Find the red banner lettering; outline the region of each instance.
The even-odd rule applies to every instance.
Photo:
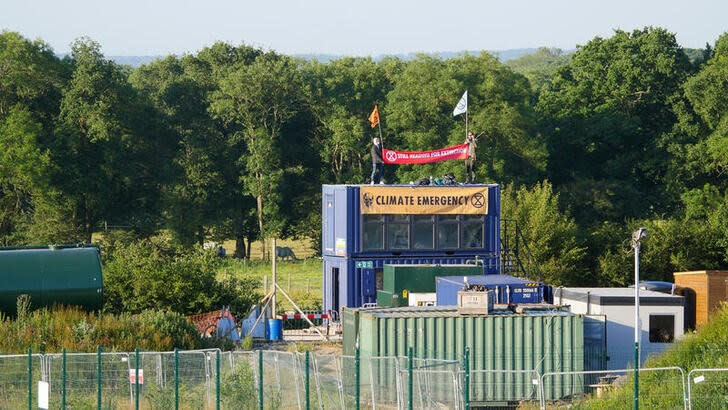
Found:
[[[462,144],[436,150],[420,152],[407,152],[384,149],[382,151],[384,162],[387,164],[417,164],[437,162],[449,160],[465,160],[468,156],[468,144]]]

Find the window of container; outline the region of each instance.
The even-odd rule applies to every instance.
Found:
[[[455,249],[459,247],[459,224],[457,215],[438,215],[437,231],[438,249]]]
[[[672,343],[674,339],[675,320],[674,315],[649,315],[649,341],[652,343]]]
[[[484,248],[484,220],[483,216],[475,215],[462,215],[462,246],[469,249],[478,248]]]
[[[433,215],[413,215],[413,249],[418,250],[429,250],[434,249],[434,234],[435,230],[434,217]]]
[[[410,248],[410,222],[409,215],[387,215],[387,248],[391,250],[405,250]]]
[[[362,244],[364,250],[384,250],[384,221],[385,219],[383,215],[363,215]]]

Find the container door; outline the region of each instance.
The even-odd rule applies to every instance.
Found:
[[[362,303],[374,303],[376,300],[376,276],[374,268],[361,268],[362,276],[361,274]]]
[[[340,290],[339,281],[339,267],[332,267],[331,270],[332,295],[332,306],[331,310],[338,312],[340,308],[339,294]]]
[[[608,357],[607,353],[606,324],[606,315],[590,315],[584,317],[584,370],[603,370],[607,369],[607,363]]]

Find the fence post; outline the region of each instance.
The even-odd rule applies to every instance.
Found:
[[[220,387],[221,381],[220,370],[221,368],[220,363],[221,357],[221,353],[218,348],[216,351],[216,410],[220,410],[221,399],[220,394]]]
[[[463,365],[464,369],[464,384],[463,388],[464,398],[464,410],[470,410],[470,373],[469,354],[470,352],[468,347],[466,345],[464,353],[464,361]]]
[[[358,410],[360,409],[360,350],[357,342],[357,346],[355,349],[355,409]]]
[[[179,410],[179,352],[178,348],[174,348],[174,396],[175,410]]]
[[[100,345],[97,345],[97,410],[101,410],[102,406],[102,402],[101,377],[101,357],[102,349]]]
[[[62,355],[61,378],[61,406],[62,410],[66,410],[66,348],[62,348]]]
[[[305,408],[306,410],[310,410],[310,398],[309,375],[309,351],[306,351],[305,354],[305,381],[304,379],[305,385]]]
[[[135,410],[139,410],[139,348],[135,348]]]
[[[408,409],[411,410],[413,409],[413,349],[410,345],[408,348]]]
[[[32,348],[28,348],[28,370],[27,374],[28,374],[27,386],[28,390],[27,389],[28,395],[28,410],[32,410]]]
[[[258,359],[258,371],[259,375],[258,380],[258,392],[259,410],[264,410],[263,384],[263,354],[262,350],[259,350]]]

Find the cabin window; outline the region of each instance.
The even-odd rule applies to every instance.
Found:
[[[459,230],[458,215],[440,215],[438,218],[438,249],[455,249],[459,247]]]
[[[387,223],[387,248],[393,250],[405,250],[410,248],[409,239],[410,234],[409,215],[389,215]]]
[[[434,216],[430,215],[417,215],[413,217],[413,249],[420,250],[429,250],[434,249]]]
[[[672,343],[674,340],[674,315],[650,315],[649,320],[649,341],[652,343]]]
[[[364,250],[384,250],[384,215],[363,215],[363,229],[362,242]]]
[[[484,248],[484,237],[483,239],[484,230],[483,217],[475,215],[463,215],[462,230],[463,234],[462,241],[462,246],[469,249],[478,248]]]

